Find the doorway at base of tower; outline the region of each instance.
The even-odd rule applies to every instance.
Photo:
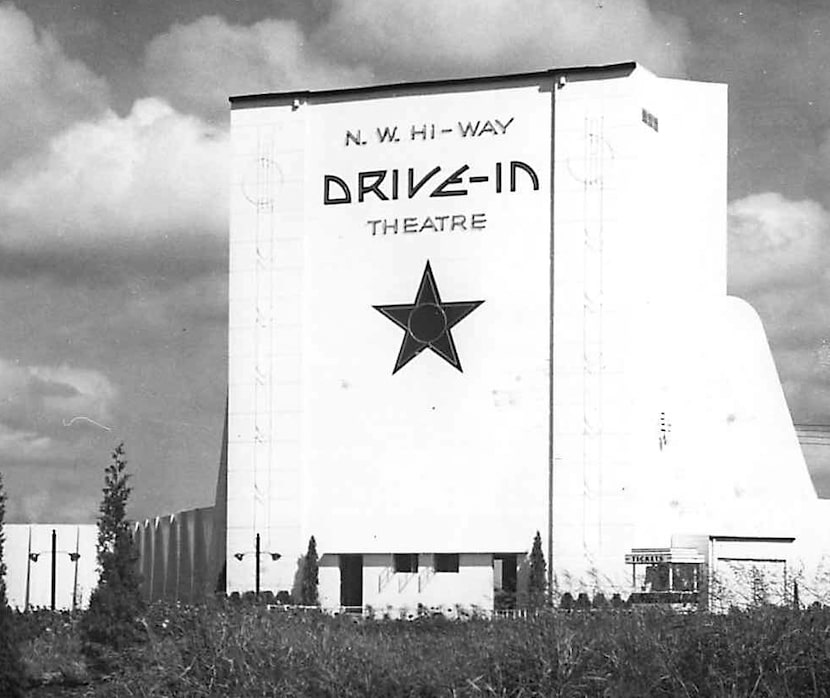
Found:
[[[363,606],[363,555],[339,555],[340,581],[340,606],[346,609],[353,608],[360,612]]]

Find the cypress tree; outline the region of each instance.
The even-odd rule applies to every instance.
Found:
[[[4,561],[4,544],[5,540],[3,528],[5,516],[5,507],[6,497],[2,480],[2,474],[0,474],[0,695],[15,698],[23,695],[23,680],[24,676],[21,657],[14,631],[12,613],[8,605],[5,582],[6,567]]]
[[[143,639],[144,635],[137,618],[144,609],[139,587],[140,579],[137,570],[138,555],[134,542],[130,523],[126,517],[126,506],[131,490],[128,484],[130,476],[126,470],[127,463],[124,444],[120,443],[113,452],[110,464],[106,467],[102,501],[99,508],[97,554],[99,576],[98,585],[91,595],[89,607],[84,616],[81,625],[84,642],[84,650],[88,657],[101,668],[106,669],[111,650],[119,651]]]
[[[318,557],[315,538],[312,535],[309,540],[307,553],[305,557],[302,571],[301,590],[301,604],[308,606],[319,606],[318,585],[319,578]]]
[[[3,485],[2,475],[0,472],[0,609],[7,608],[8,604],[5,582],[5,577],[7,569],[4,560],[4,548],[5,538],[3,529],[5,517],[5,510],[6,496]]]
[[[533,608],[537,608],[543,606],[545,602],[545,594],[547,585],[546,572],[546,565],[542,549],[542,543],[539,531],[537,531],[534,538],[529,563],[528,597],[529,605]]]
[[[130,522],[126,519],[126,505],[132,489],[128,484],[130,476],[126,471],[127,462],[123,441],[113,450],[111,463],[105,470],[105,483],[102,501],[99,508],[97,554],[100,578],[99,585],[115,586],[125,593],[140,597],[138,576],[136,566],[138,556],[134,544]]]

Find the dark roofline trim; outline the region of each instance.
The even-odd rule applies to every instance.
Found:
[[[709,537],[710,541],[727,542],[785,542],[789,543],[794,542],[797,538],[790,536],[747,536],[725,535],[710,535]]]
[[[244,106],[254,103],[273,101],[307,100],[311,98],[348,98],[379,93],[400,92],[456,86],[478,86],[489,83],[505,83],[526,80],[537,80],[542,78],[579,77],[596,74],[605,74],[605,77],[620,77],[630,75],[637,66],[636,61],[598,66],[588,66],[550,69],[542,71],[484,76],[395,83],[320,90],[306,90],[230,96],[231,107]]]

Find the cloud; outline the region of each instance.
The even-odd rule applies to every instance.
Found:
[[[228,99],[230,95],[297,89],[317,89],[367,83],[370,79],[369,71],[359,66],[348,67],[318,57],[314,51],[306,49],[306,37],[294,21],[264,20],[249,26],[235,25],[217,16],[207,16],[185,25],[174,25],[169,31],[154,38],[147,46],[144,65],[144,82],[150,93],[164,97],[180,109],[226,119],[229,108]]]
[[[9,523],[20,522],[57,523],[64,524],[87,523],[94,522],[98,504],[94,496],[79,490],[65,479],[56,475],[56,481],[50,489],[42,489],[9,499],[7,517]]]
[[[129,114],[122,118],[110,110],[98,119],[75,124],[51,139],[47,152],[21,160],[0,178],[0,220],[5,225],[4,245],[20,249],[59,247],[83,247],[109,243],[147,246],[154,239],[183,234],[224,236],[227,224],[226,170],[228,159],[227,135],[191,116],[181,115],[162,100],[150,98],[137,101]]]
[[[74,435],[66,432],[66,422],[80,416],[103,423],[112,418],[114,404],[118,391],[108,378],[98,371],[67,366],[28,366],[0,358],[0,392],[3,396],[0,406],[0,457],[21,461],[39,460],[66,456],[67,440]]]
[[[662,75],[683,75],[689,34],[680,19],[650,11],[647,0],[616,0],[599,4],[590,0],[493,0],[489,2],[430,0],[415,3],[398,0],[381,3],[365,0],[334,0],[329,17],[307,34],[293,21],[264,20],[248,26],[233,24],[218,16],[203,17],[189,24],[179,24],[153,39],[146,49],[143,81],[150,93],[162,96],[180,109],[221,118],[227,114],[229,95],[350,86],[375,82],[543,69],[556,66],[638,60]]]
[[[105,80],[97,76],[82,63],[68,58],[50,32],[37,28],[26,14],[12,5],[7,3],[0,6],[0,134],[0,157],[8,161],[26,152],[41,141],[79,119],[88,117],[102,111],[108,101],[109,93]]]
[[[830,231],[830,214],[821,204],[810,200],[792,201],[777,193],[770,192],[748,196],[730,203],[728,210],[729,240],[729,287],[740,294],[759,287],[803,285],[814,280],[824,271],[826,237]]]
[[[651,11],[646,0],[616,0],[601,2],[590,0],[492,0],[485,3],[474,0],[425,0],[415,3],[402,0],[380,3],[369,0],[336,0],[329,21],[310,37],[318,50],[333,61],[369,65],[382,78],[429,77],[543,69],[551,67],[636,60],[662,75],[683,75],[688,36],[685,26],[679,19]]]
[[[9,459],[30,461],[48,458],[54,455],[54,442],[50,437],[44,436],[32,431],[15,429],[0,422],[0,456]]]
[[[167,328],[186,331],[201,330],[218,326],[224,330],[227,324],[228,302],[228,283],[227,274],[214,273],[201,275],[185,281],[169,289],[155,287],[146,287],[131,297],[124,306],[122,318],[118,322],[127,326],[139,324],[159,330]]]
[[[830,411],[830,317],[827,311],[827,299],[830,295],[830,274],[826,272],[830,229],[830,213],[820,203],[810,200],[791,200],[778,193],[769,192],[748,196],[729,203],[729,288],[731,294],[743,297],[755,307],[763,321],[793,418],[797,422],[825,422]]]
[[[48,412],[71,417],[82,416],[99,420],[109,420],[112,416],[112,406],[118,391],[106,376],[95,370],[74,368],[64,365],[57,367],[32,366],[27,369],[29,374],[28,389],[31,395],[41,400],[44,408]]]
[[[23,249],[0,244],[0,281],[21,281],[31,284],[35,279],[55,281],[62,289],[70,286],[96,290],[123,286],[128,282],[152,283],[155,288],[168,289],[204,275],[223,274],[227,271],[227,238],[219,232],[194,230],[170,235],[156,235],[149,245],[146,237],[113,234],[106,240],[99,240],[93,248],[84,238],[74,239],[72,244],[60,238],[44,236],[37,242],[42,246]]]

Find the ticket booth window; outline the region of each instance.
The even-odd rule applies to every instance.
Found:
[[[673,579],[672,591],[687,592],[696,592],[699,590],[700,568],[700,563],[676,563],[672,565],[672,581]]]
[[[645,566],[643,582],[640,590],[646,592],[698,592],[700,573],[700,563],[674,563],[662,562]]]
[[[670,602],[684,602],[692,596],[697,597],[703,577],[704,557],[694,549],[678,548],[651,548],[649,549],[633,549],[626,557],[626,563],[632,565],[632,595],[643,602],[660,602],[661,598]]]

